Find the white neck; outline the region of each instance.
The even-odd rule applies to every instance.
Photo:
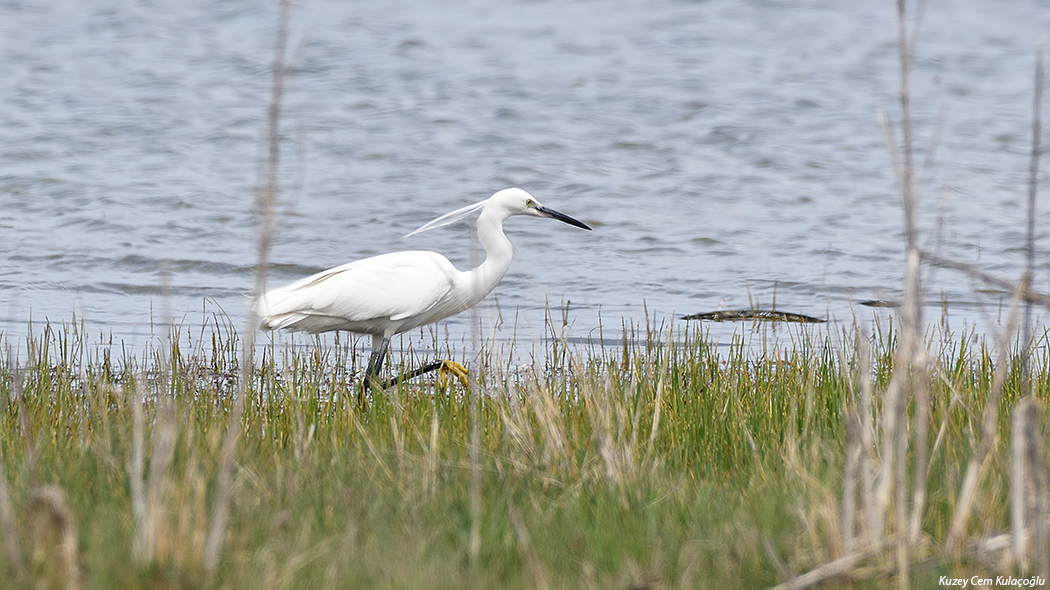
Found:
[[[502,224],[506,217],[504,212],[496,212],[491,209],[484,209],[478,219],[476,225],[478,238],[486,254],[486,258],[483,263],[474,269],[465,273],[463,277],[464,286],[471,295],[471,305],[483,299],[501,280],[508,270],[512,259],[513,249],[512,244],[504,234]]]

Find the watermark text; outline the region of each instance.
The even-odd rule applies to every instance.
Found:
[[[979,576],[973,576],[969,578],[956,578],[948,576],[940,576],[939,581],[940,586],[945,586],[966,588],[971,587],[989,587],[993,586],[1002,587],[1015,587],[1022,588],[1029,587],[1033,588],[1046,586],[1047,580],[1038,576],[1034,576],[1026,578],[1019,578],[1012,576],[997,576],[994,578],[986,578]]]

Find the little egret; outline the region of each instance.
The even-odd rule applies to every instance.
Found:
[[[365,390],[380,373],[391,338],[396,334],[438,321],[467,310],[483,299],[503,278],[511,263],[513,248],[503,230],[503,222],[511,216],[524,215],[552,218],[589,231],[587,224],[541,205],[527,192],[518,188],[508,188],[498,192],[487,199],[444,215],[410,233],[406,237],[450,224],[480,210],[476,225],[477,236],[487,256],[479,267],[461,272],[443,255],[428,251],[406,251],[380,255],[348,263],[305,278],[286,286],[271,290],[259,297],[254,306],[264,329],[284,329],[314,333],[340,330],[372,335],[372,351],[364,379]],[[382,384],[385,388],[406,379],[443,367],[450,369],[462,378],[465,370],[450,361],[439,361]]]

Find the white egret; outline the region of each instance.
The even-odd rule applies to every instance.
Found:
[[[450,224],[480,210],[476,225],[477,236],[485,252],[485,261],[473,270],[460,271],[443,255],[428,251],[406,251],[380,255],[348,263],[266,292],[254,304],[264,329],[284,329],[314,333],[341,330],[372,336],[372,350],[364,381],[366,390],[381,370],[391,337],[399,333],[449,317],[471,308],[489,294],[505,275],[511,263],[513,248],[503,230],[503,222],[514,214],[552,218],[589,231],[587,224],[541,205],[527,191],[508,187],[487,199],[441,216],[404,237]],[[383,384],[384,389],[405,379],[443,367],[466,372],[450,360],[430,364]]]

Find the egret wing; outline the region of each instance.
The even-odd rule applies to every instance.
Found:
[[[265,327],[288,328],[314,332],[337,329],[345,329],[373,333],[381,331],[383,324],[423,314],[443,301],[452,291],[454,267],[446,258],[433,252],[411,251],[383,255],[357,261],[327,270],[281,288],[270,291],[260,299],[257,307]]]

